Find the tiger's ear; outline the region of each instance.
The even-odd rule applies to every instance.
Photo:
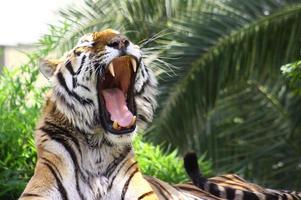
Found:
[[[53,59],[40,59],[39,62],[39,67],[42,74],[48,79],[50,79],[53,75],[56,70],[59,63],[59,60]]]

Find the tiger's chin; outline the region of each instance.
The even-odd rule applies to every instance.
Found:
[[[94,129],[94,134],[90,135],[89,142],[88,140],[89,145],[95,147],[100,146],[105,140],[108,144],[113,145],[130,145],[132,142],[137,133],[136,129],[132,132],[125,134],[120,134],[118,135],[113,133],[107,132],[101,127]]]
[[[112,144],[116,144],[121,145],[119,144],[123,145],[121,144],[129,145],[133,142],[132,141],[136,134],[136,130],[133,131],[133,132],[125,134],[118,135],[109,133],[106,133],[104,137],[106,138],[106,140]]]

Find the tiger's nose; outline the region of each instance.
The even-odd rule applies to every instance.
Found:
[[[129,44],[129,42],[128,38],[122,35],[117,35],[109,41],[108,46],[112,47],[119,50],[125,49]]]

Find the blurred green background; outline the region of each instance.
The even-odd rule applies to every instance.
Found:
[[[39,40],[37,50],[27,55],[29,61],[21,66],[11,69],[2,67],[0,80],[0,199],[16,199],[32,174],[36,160],[33,133],[43,102],[43,95],[48,86],[41,87],[37,65],[38,59],[47,55],[58,56],[73,47],[79,37],[85,33],[110,28],[116,29],[124,33],[134,42],[139,44],[143,49],[146,61],[154,70],[160,82],[159,106],[154,121],[147,130],[136,139],[135,144],[138,162],[145,174],[153,175],[170,182],[182,182],[187,180],[183,167],[182,155],[189,150],[195,150],[200,158],[199,162],[206,176],[211,176],[226,173],[237,173],[248,180],[268,187],[301,190],[301,102],[301,80],[300,54],[301,44],[301,0],[295,0],[213,0],[84,0],[60,10],[57,22],[49,26],[49,32]]]

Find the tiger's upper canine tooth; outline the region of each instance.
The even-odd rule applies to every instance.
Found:
[[[137,64],[135,59],[134,58],[130,58],[131,64],[134,72],[136,72],[137,68]]]
[[[112,76],[115,77],[114,66],[113,68],[113,64],[112,61],[109,65],[109,70]]]

